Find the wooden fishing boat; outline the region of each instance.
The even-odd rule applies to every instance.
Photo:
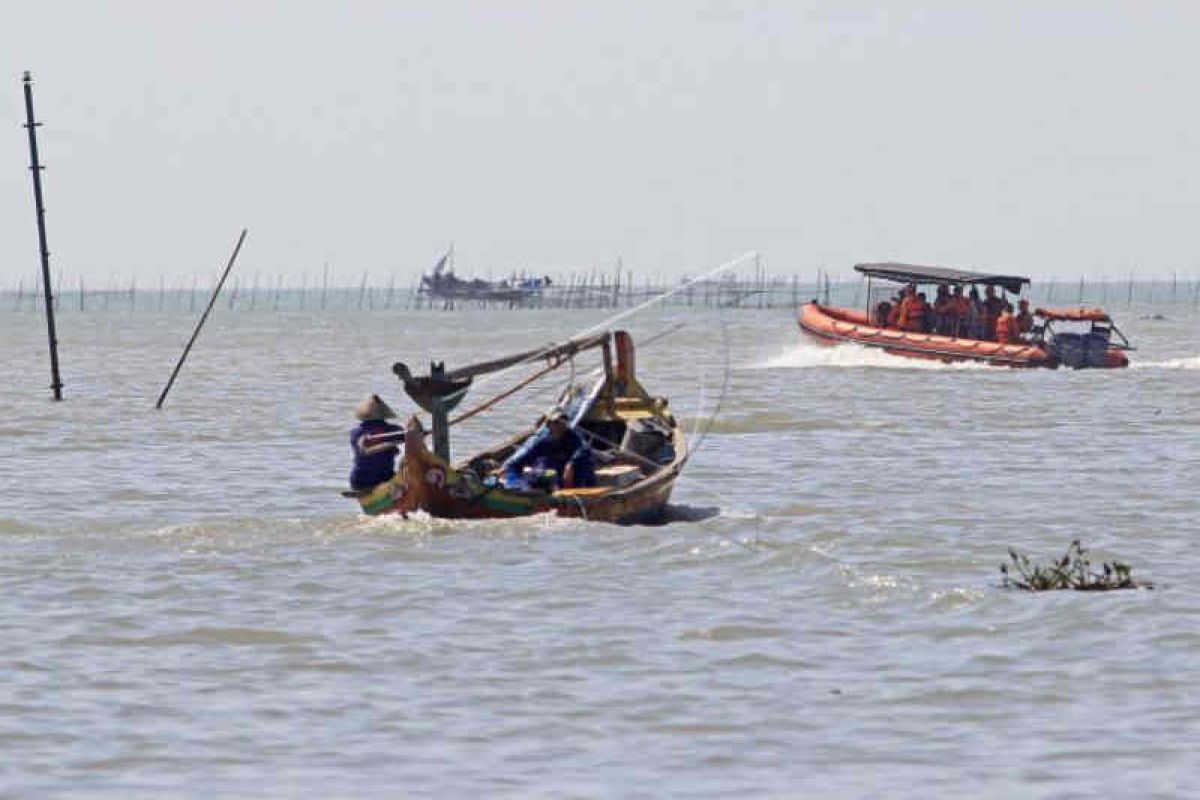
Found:
[[[882,350],[892,355],[945,362],[976,362],[1009,367],[1031,367],[1116,368],[1128,366],[1127,350],[1133,349],[1106,312],[1098,308],[1037,308],[1033,313],[1033,327],[1019,342],[1005,343],[967,336],[906,330],[887,325],[872,306],[871,279],[876,278],[903,284],[961,286],[986,285],[1019,295],[1030,279],[1023,277],[891,263],[855,265],[855,270],[867,276],[867,311],[862,311],[820,303],[815,299],[801,307],[798,323],[801,330],[821,344],[853,343]],[[1085,330],[1072,330],[1080,324]]]
[[[634,345],[628,332],[607,332],[449,372],[440,364],[431,364],[430,376],[415,378],[404,364],[393,365],[410,397],[432,415],[433,451],[426,444],[426,430],[416,415],[408,423],[400,468],[392,479],[362,493],[349,492],[369,515],[423,511],[435,517],[459,519],[507,518],[546,513],[624,524],[659,521],[688,456],[683,434],[664,397],[650,395],[636,378]],[[570,425],[591,448],[596,465],[596,486],[561,488],[555,485],[510,488],[502,478],[503,464],[546,421],[543,415],[533,427],[453,466],[449,456],[448,426],[475,415],[517,390],[507,391],[451,421],[447,413],[464,397],[473,377],[521,365],[546,364],[538,372],[518,385],[518,389],[589,350],[600,350],[602,374],[589,384],[574,384],[563,393],[556,407],[568,414]]]

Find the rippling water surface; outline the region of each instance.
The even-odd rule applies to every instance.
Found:
[[[348,469],[350,410],[370,390],[409,410],[389,365],[443,357],[451,367],[558,339],[602,318],[598,312],[215,313],[161,413],[152,408],[194,321],[183,313],[68,313],[59,318],[66,403],[50,403],[42,321],[32,313],[0,313],[0,346],[9,377],[0,388],[0,671],[0,789],[15,795],[660,796],[1096,796],[1193,796],[1200,793],[1200,607],[1197,547],[1200,471],[1200,319],[1192,306],[1124,309],[1118,321],[1140,348],[1125,372],[1014,371],[915,364],[855,348],[821,349],[802,342],[789,312],[656,312],[628,322],[641,339],[682,321],[684,329],[639,351],[640,376],[652,391],[670,394],[696,449],[674,498],[676,522],[660,527],[622,527],[546,518],[482,523],[364,518],[338,494]],[[1125,559],[1154,591],[1028,595],[998,586],[1009,546],[1045,560],[1078,537],[1101,559]],[[567,375],[554,375],[526,405],[510,402],[454,435],[458,455],[505,436],[548,404]],[[506,387],[502,379],[477,387],[468,404]]]

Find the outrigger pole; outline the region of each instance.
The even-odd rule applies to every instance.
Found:
[[[604,333],[581,338],[450,371],[445,370],[444,362],[431,362],[429,376],[415,377],[405,364],[398,362],[393,365],[393,371],[402,381],[405,391],[419,406],[431,414],[434,451],[439,458],[448,461],[450,457],[448,429],[450,425],[467,419],[509,394],[504,393],[451,422],[448,415],[464,397],[474,377],[499,372],[514,366],[540,360],[551,362],[551,366],[519,384],[520,387],[550,371],[579,352],[596,347],[608,347],[610,334]]]
[[[32,81],[30,72],[26,70],[23,74],[24,95],[27,117],[26,127],[28,132],[31,160],[31,170],[33,182],[41,261],[42,276],[48,333],[54,400],[61,401],[63,385],[60,376],[58,360],[54,305],[49,264],[49,253],[44,218],[45,214],[40,174],[43,168],[39,162],[36,134],[36,128],[41,125],[35,121],[32,96]]]

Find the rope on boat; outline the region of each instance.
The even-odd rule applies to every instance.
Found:
[[[495,396],[476,407],[449,421],[448,425],[452,426],[467,420],[486,410],[529,385],[539,378],[562,366],[562,360],[558,360],[541,370],[533,374],[509,389]]]
[[[700,416],[698,416],[693,431],[693,435],[688,438],[688,457],[690,458],[695,451],[711,431],[716,419],[722,408],[728,392],[730,371],[730,352],[728,330],[727,325],[722,321],[722,333],[724,364],[722,386],[715,405],[710,415],[707,427],[700,433]]]
[[[561,366],[564,360],[569,362],[571,370],[567,383],[568,387],[574,384],[576,373],[576,365],[574,355],[559,360],[536,373],[502,393],[493,397],[484,403],[457,417],[450,420],[448,424],[452,426],[471,418],[487,410],[502,400],[525,388],[536,380]],[[682,328],[686,324],[678,323],[645,340],[641,345],[643,349]],[[457,393],[462,394],[466,392],[468,388],[464,388]],[[588,374],[595,374],[599,372],[598,368]]]

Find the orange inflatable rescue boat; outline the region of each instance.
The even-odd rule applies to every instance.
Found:
[[[968,312],[967,290],[977,294],[979,284],[984,286],[993,310],[1004,307],[1003,291],[1019,295],[1029,278],[905,264],[857,264],[854,269],[867,276],[868,311],[860,311],[811,301],[800,309],[799,328],[821,344],[857,343],[899,356],[947,362],[971,361],[1010,367],[1116,368],[1129,366],[1125,351],[1133,349],[1106,312],[1098,308],[1039,308],[1026,318],[1023,331],[1006,342],[993,341],[987,332],[1009,326],[1003,320],[1000,326],[981,300],[974,313]],[[870,283],[875,278],[908,285],[897,303],[873,302]],[[923,298],[906,304],[907,298],[929,285],[940,287],[937,302],[923,302]],[[921,309],[924,319],[910,320],[904,312],[913,308]]]

